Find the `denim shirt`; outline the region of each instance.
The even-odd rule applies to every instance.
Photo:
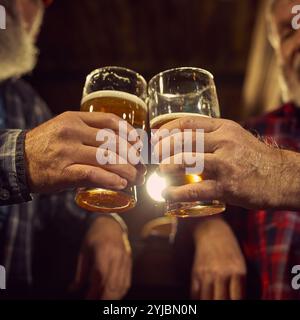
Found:
[[[46,229],[51,224],[55,229],[54,237],[75,246],[80,243],[93,215],[75,206],[73,192],[68,192],[51,195],[36,195],[32,198],[27,184],[24,145],[27,130],[34,128],[51,118],[51,114],[46,105],[29,84],[19,79],[12,79],[0,84],[1,97],[0,110],[1,125],[0,132],[0,214],[2,221],[2,228],[0,228],[0,265],[5,266],[8,281],[6,287],[11,289],[29,287],[33,284],[33,261],[34,255],[33,242],[37,233]]]

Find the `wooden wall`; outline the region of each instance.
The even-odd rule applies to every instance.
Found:
[[[118,0],[56,0],[48,10],[39,42],[41,53],[38,67],[30,79],[55,113],[78,108],[83,85],[86,74],[97,67],[108,65],[120,65],[135,69],[141,73],[149,80],[151,76],[164,69],[181,66],[195,66],[206,68],[215,74],[223,117],[238,119],[242,113],[241,96],[254,22],[259,1],[255,0]]]

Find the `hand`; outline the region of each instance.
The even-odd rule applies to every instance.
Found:
[[[131,284],[131,270],[132,266],[130,245],[127,236],[116,221],[108,217],[99,217],[93,224],[87,234],[85,239],[79,256],[75,280],[72,286],[72,290],[78,290],[87,287],[86,298],[96,300],[118,300],[123,298],[127,292]]]
[[[184,130],[185,129],[204,129],[204,147],[205,151],[204,158],[204,170],[203,175],[204,181],[188,185],[177,187],[171,186],[165,190],[164,195],[169,201],[179,202],[220,200],[229,204],[243,207],[247,209],[268,208],[279,207],[283,202],[283,193],[281,188],[287,185],[287,181],[282,177],[284,159],[283,159],[284,153],[280,149],[267,145],[256,138],[250,133],[234,122],[228,120],[199,117],[186,117],[170,122],[163,126],[160,130],[167,129],[170,131],[176,129]],[[169,164],[159,166],[162,172],[169,175],[176,174],[184,174],[185,165],[179,165]],[[155,149],[161,154],[161,147],[167,138],[165,136],[157,145]],[[174,155],[174,150],[171,150],[171,156],[170,163],[175,163],[174,158],[181,154]],[[194,148],[197,135],[194,132]]]
[[[196,300],[200,299],[203,300],[239,300],[244,298],[244,288],[246,272],[246,268],[244,259],[236,239],[230,228],[222,218],[207,218],[196,227],[194,235],[195,241],[195,255],[192,273],[191,294],[192,298]]]
[[[120,118],[115,115],[106,113],[66,112],[34,129],[27,133],[25,141],[25,150],[27,165],[27,174],[31,192],[44,193],[56,192],[65,189],[77,187],[101,187],[110,189],[121,190],[130,185],[143,183],[145,171],[145,167],[141,165],[135,166],[129,164],[101,165],[97,162],[96,155],[100,142],[96,142],[96,136],[100,129],[108,129],[112,130],[118,134]],[[118,144],[115,150],[119,150],[119,146],[127,145],[128,150],[133,147],[127,141],[118,136]],[[127,123],[127,131],[135,130]],[[117,151],[117,156],[120,158]]]

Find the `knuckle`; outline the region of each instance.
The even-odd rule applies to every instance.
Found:
[[[181,130],[188,128],[192,128],[191,129],[195,127],[196,119],[192,117],[183,117],[183,118],[179,120],[179,125]]]
[[[242,277],[245,277],[247,273],[247,272],[246,268],[244,264],[240,262],[237,262],[235,265],[234,271],[235,275]]]
[[[73,114],[75,114],[71,111],[67,111],[65,112],[61,115],[65,118],[69,118],[73,117]]]
[[[226,164],[224,158],[225,157],[215,157],[213,165],[215,170],[215,171],[220,172],[222,172],[225,168]]]
[[[137,180],[138,174],[137,170],[132,166],[130,165],[125,165],[122,169],[124,177],[131,183],[135,182]]]
[[[217,174],[221,175],[225,173],[226,173],[226,175],[225,180],[228,181],[228,176],[230,176],[234,173],[233,170],[233,166],[232,161],[230,161],[227,157],[223,155],[215,158],[214,165],[214,169]]]
[[[217,198],[221,200],[222,199],[224,199],[224,190],[221,182],[219,181],[217,181],[216,185],[215,189],[216,187],[216,194]]]
[[[214,272],[211,268],[207,267],[199,267],[194,270],[194,274],[198,276],[199,278],[208,277],[206,276],[210,276],[215,273]]]
[[[196,186],[192,186],[194,187],[188,188],[187,192],[188,198],[193,199],[197,199],[199,195],[199,191],[197,187],[196,189]]]
[[[56,129],[56,133],[59,138],[66,139],[72,138],[74,134],[74,128],[67,122],[62,122]]]
[[[77,173],[77,179],[82,182],[84,182],[84,183],[93,181],[94,173],[93,169],[91,168],[85,168],[81,170]]]
[[[227,136],[230,140],[235,141],[237,139],[239,139],[241,130],[242,128],[239,124],[233,121],[229,120],[227,120],[226,128]]]
[[[233,179],[225,179],[223,182],[223,192],[227,194],[233,195],[237,193],[238,189],[237,185],[234,181]]]
[[[224,125],[228,128],[235,129],[240,128],[240,126],[237,122],[227,119],[225,120],[224,121]]]
[[[118,125],[120,120],[121,120],[118,116],[112,113],[108,113],[106,114],[107,118],[107,122],[108,126],[113,126]]]

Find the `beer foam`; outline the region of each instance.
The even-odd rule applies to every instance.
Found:
[[[205,115],[197,113],[188,113],[185,112],[181,113],[173,113],[161,115],[156,117],[150,121],[150,127],[153,128],[158,128],[167,123],[177,119],[185,117],[189,117],[193,116],[210,118],[210,116]]]
[[[110,90],[103,90],[101,91],[97,91],[89,94],[82,98],[81,103],[81,105],[90,100],[98,98],[115,98],[129,101],[139,105],[140,106],[147,111],[147,106],[145,102],[140,98],[132,94],[125,92]]]

